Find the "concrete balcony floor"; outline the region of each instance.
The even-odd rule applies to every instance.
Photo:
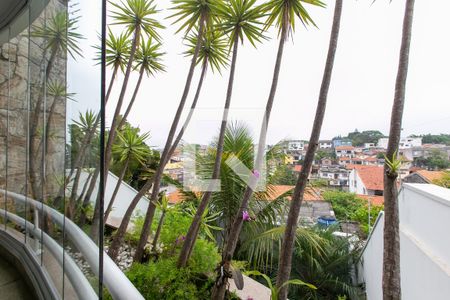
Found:
[[[0,300],[12,299],[16,300],[23,299],[35,299],[33,294],[30,290],[28,286],[18,270],[16,270],[14,266],[0,257]]]

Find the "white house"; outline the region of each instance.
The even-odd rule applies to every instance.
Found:
[[[333,146],[333,142],[330,140],[320,140],[319,143],[319,149],[331,149]]]
[[[401,138],[400,141],[399,145],[399,149],[405,149],[414,147],[418,147],[422,146],[422,139],[421,137],[415,138],[411,137],[407,137],[405,138]],[[387,149],[388,143],[388,138],[380,138],[378,141],[377,147],[385,149]]]
[[[384,187],[383,188],[384,175],[383,171],[383,167],[376,166],[360,165],[351,165],[346,167],[351,170],[349,177],[349,191],[353,193],[364,195],[373,195],[382,196]]]
[[[290,151],[304,150],[305,144],[305,142],[301,140],[291,140],[287,141],[287,150]]]
[[[400,262],[402,299],[411,300],[436,299],[449,299],[450,295],[450,236],[448,230],[448,220],[450,220],[450,190],[430,184],[403,184],[399,194],[400,242]],[[362,254],[358,262],[358,283],[364,283],[368,300],[382,300],[382,284],[383,240],[384,214],[380,214],[363,250]]]
[[[337,146],[339,147],[335,147],[335,151],[336,157],[350,157],[350,158],[355,156],[355,148],[352,146]]]

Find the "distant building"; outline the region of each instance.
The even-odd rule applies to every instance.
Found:
[[[327,180],[329,185],[332,187],[347,188],[348,186],[349,175],[350,171],[345,168],[337,166],[321,166],[319,169],[318,174],[318,178]]]
[[[384,183],[384,174],[383,167],[379,166],[348,165],[347,168],[351,171],[349,177],[349,191],[353,193],[364,195],[373,195],[382,196],[384,188],[383,181]]]
[[[364,148],[366,149],[375,148],[376,146],[376,144],[374,143],[364,143]]]
[[[407,137],[405,138],[401,138],[399,144],[399,149],[406,149],[414,147],[418,147],[422,146],[422,139],[421,137],[415,138],[411,137]],[[378,140],[377,147],[379,147],[385,149],[387,149],[388,143],[388,138],[381,138]]]
[[[319,149],[331,149],[333,146],[333,141],[331,140],[320,140],[319,143]]]
[[[335,151],[336,157],[340,158],[341,157],[350,157],[350,158],[355,156],[355,149],[353,146],[349,146],[347,145],[345,146],[341,146],[335,147]]]
[[[352,141],[350,139],[344,138],[336,138],[332,140],[334,149],[335,148],[341,146],[352,146]]]
[[[442,171],[434,171],[422,170],[418,170],[410,174],[403,179],[403,182],[410,183],[418,183],[429,184],[433,183],[434,180],[439,180],[445,173]]]

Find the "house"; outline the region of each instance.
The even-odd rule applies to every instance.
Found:
[[[364,143],[364,148],[366,149],[375,148],[376,146],[376,144],[374,143]]]
[[[404,138],[401,138],[399,144],[399,149],[406,149],[414,147],[418,147],[422,146],[422,138],[420,137],[408,137]],[[383,149],[387,149],[388,143],[388,138],[380,138],[378,141],[377,146]]]
[[[183,181],[183,171],[184,173],[183,163],[181,162],[173,162],[167,164],[164,170],[164,173],[169,175],[172,179],[177,180],[181,182]]]
[[[365,195],[373,195],[382,196],[384,188],[383,181],[384,183],[384,174],[383,167],[377,166],[350,165],[346,165],[347,169],[351,170],[349,177],[349,191],[353,193]]]
[[[327,157],[323,158],[322,158],[320,162],[320,165],[323,166],[329,166],[333,165],[333,160],[329,158],[325,158]]]
[[[290,141],[286,141],[287,145],[287,150],[289,151],[293,151],[304,150],[305,144],[305,142],[301,140],[288,140]]]
[[[448,231],[448,221],[450,217],[450,189],[443,188],[432,184],[417,184],[405,183],[400,190],[398,199],[399,215],[400,260],[401,298],[409,300],[438,299],[449,299],[450,291],[450,241]],[[366,299],[375,300],[382,300],[383,249],[384,213],[382,212],[377,219],[367,241],[357,262],[357,283],[365,286]]]
[[[348,186],[348,180],[350,171],[345,168],[338,166],[321,166],[319,169],[318,174],[318,178],[327,180],[329,185],[333,187],[347,188]]]
[[[320,140],[319,143],[319,149],[331,149],[333,147],[333,143],[332,140]]]
[[[350,158],[355,156],[355,148],[352,146],[344,145],[346,146],[341,146],[335,147],[335,151],[336,157],[350,157]]]
[[[416,170],[418,171],[413,172],[407,176],[403,179],[403,182],[410,183],[415,183],[430,184],[434,182],[432,181],[438,180],[444,176],[445,172],[441,171]]]
[[[334,148],[341,146],[352,146],[352,141],[350,139],[344,138],[334,138],[332,141],[333,145],[333,149]]]

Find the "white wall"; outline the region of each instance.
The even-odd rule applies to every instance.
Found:
[[[364,195],[367,194],[367,190],[363,182],[359,176],[357,171],[356,169],[352,169],[349,175],[349,190],[352,194],[353,193]],[[356,187],[355,185],[356,182]]]
[[[448,223],[450,219],[450,190],[429,184],[404,184],[399,196],[400,223],[402,299],[407,300],[440,299],[450,299],[450,236]],[[368,300],[382,300],[381,288],[382,276],[383,228],[384,220],[380,219],[373,231],[362,256],[361,277],[365,280]]]
[[[111,212],[107,221],[108,224],[113,226],[118,227],[129,205],[137,193],[132,187],[125,183],[122,183],[117,195]],[[105,211],[110,201],[112,194],[117,183],[118,178],[113,173],[109,172],[109,173],[105,190],[104,205]],[[139,214],[144,215],[147,209],[149,201],[146,197],[142,197],[134,211],[134,215]],[[84,183],[88,176],[88,173],[82,172],[80,180],[79,189],[78,193],[81,193]],[[98,191],[98,183],[95,188],[90,201],[94,207],[96,198]]]

